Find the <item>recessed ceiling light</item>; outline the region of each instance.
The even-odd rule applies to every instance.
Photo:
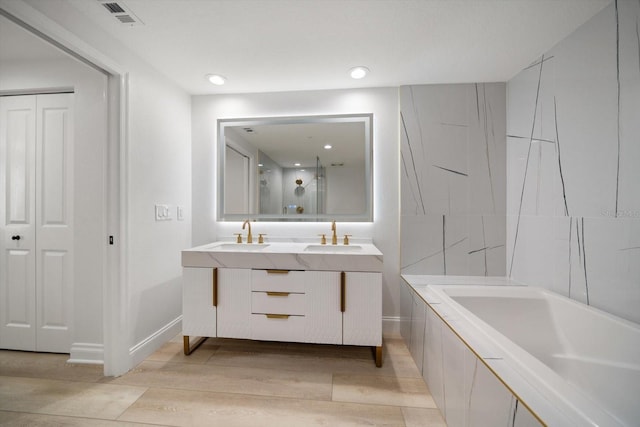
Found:
[[[366,67],[362,66],[358,66],[353,68],[350,70],[350,76],[355,79],[360,79],[364,77],[369,73],[369,69]]]
[[[226,78],[220,75],[214,74],[208,74],[206,77],[212,84],[217,85],[224,85],[226,81]]]
[[[297,166],[301,166],[301,164],[299,163],[294,163],[294,166],[299,167]]]
[[[326,144],[325,146],[324,144],[324,149],[328,150],[332,148],[332,145],[328,144]]]
[[[258,164],[259,167],[263,167],[263,164],[261,163]]]

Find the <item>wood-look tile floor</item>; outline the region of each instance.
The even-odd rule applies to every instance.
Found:
[[[256,426],[264,427],[355,426],[441,427],[446,426],[402,339],[390,337],[384,339],[384,366],[376,369],[370,348],[219,339],[209,339],[189,357],[182,354],[182,339],[179,335],[125,375],[115,378],[102,376],[102,366],[67,364],[67,355],[0,351],[0,425],[23,426]]]

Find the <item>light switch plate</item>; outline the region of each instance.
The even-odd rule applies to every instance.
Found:
[[[184,208],[181,206],[177,206],[177,220],[179,221],[183,221],[184,219]]]
[[[155,207],[155,217],[156,221],[164,221],[171,220],[171,214],[169,205],[163,204],[156,204]]]

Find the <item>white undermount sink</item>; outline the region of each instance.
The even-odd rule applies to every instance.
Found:
[[[358,245],[330,245],[312,244],[307,246],[304,250],[310,252],[323,252],[327,253],[342,252],[340,253],[349,252],[358,252],[363,250],[362,246]]]
[[[260,244],[238,243],[223,243],[223,244],[211,247],[215,249],[231,251],[260,251],[271,245],[267,244]]]

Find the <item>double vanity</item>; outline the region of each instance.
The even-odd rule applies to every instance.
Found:
[[[272,241],[260,243],[217,242],[182,251],[183,281],[183,329],[185,354],[189,354],[207,337],[365,346],[374,347],[376,366],[382,366],[382,253],[371,243],[352,242],[346,245],[340,239],[340,244],[323,244],[319,242]]]

